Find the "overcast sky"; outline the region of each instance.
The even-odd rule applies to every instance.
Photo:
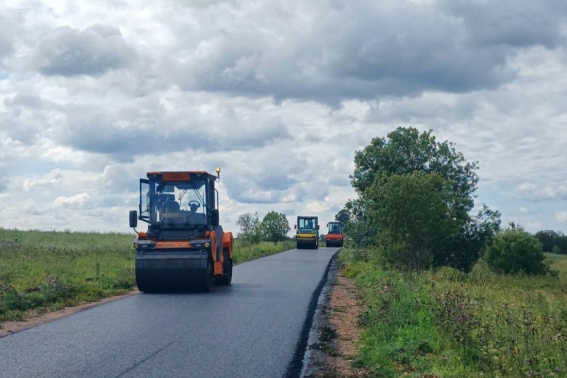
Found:
[[[479,161],[477,203],[501,211],[504,226],[513,221],[532,232],[545,229],[567,232],[567,6],[564,0],[235,0],[69,1],[3,0],[0,9],[0,227],[22,229],[129,232],[127,211],[138,208],[138,179],[153,170],[208,170],[221,166],[221,223],[236,234],[238,215],[257,212],[261,219],[269,211],[285,212],[292,228],[297,214],[317,214],[325,224],[355,195],[350,184],[354,152],[401,126],[433,131],[439,141],[452,141],[468,161]]]

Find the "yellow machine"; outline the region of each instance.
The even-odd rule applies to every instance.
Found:
[[[303,249],[307,248],[316,249],[318,248],[319,238],[319,231],[318,216],[297,216],[297,223],[295,226],[296,231],[296,235],[297,249]]]

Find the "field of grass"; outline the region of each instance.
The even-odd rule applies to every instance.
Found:
[[[365,309],[359,321],[364,330],[360,343],[358,357],[353,364],[367,368],[370,376],[381,377],[529,377],[567,377],[567,255],[547,255],[547,260],[558,275],[539,277],[517,276],[502,276],[493,274],[481,263],[469,274],[445,268],[435,272],[426,272],[418,275],[384,271],[371,264],[353,261],[351,251],[343,250],[339,256],[345,275],[353,277],[364,293]]]
[[[134,252],[131,248],[135,234],[64,232],[23,231],[0,228],[0,328],[3,321],[22,319],[31,313],[42,313],[125,293],[135,288],[134,261]],[[252,246],[243,245],[236,238],[234,250],[235,264],[294,248],[293,242],[273,243],[265,242]]]

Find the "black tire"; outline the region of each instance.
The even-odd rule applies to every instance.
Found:
[[[224,251],[223,276],[218,278],[217,279],[218,284],[223,285],[230,285],[232,280],[233,260],[234,259],[229,258],[229,252],[226,248]]]
[[[202,287],[203,291],[208,292],[212,290],[214,283],[214,266],[212,260],[209,259],[207,265],[207,269],[205,273],[203,285]]]
[[[228,259],[226,272],[226,276],[224,279],[224,285],[230,285],[232,281],[233,262],[233,260],[232,259]]]

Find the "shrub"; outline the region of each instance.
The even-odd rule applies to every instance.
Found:
[[[485,260],[481,258],[476,263],[471,271],[468,276],[469,278],[478,282],[486,282],[487,280],[491,280],[498,276],[489,266]]]
[[[497,273],[539,275],[549,273],[549,269],[544,263],[545,258],[539,240],[525,231],[513,228],[504,231],[496,236],[492,243],[486,250],[484,255],[484,259],[490,268]]]

